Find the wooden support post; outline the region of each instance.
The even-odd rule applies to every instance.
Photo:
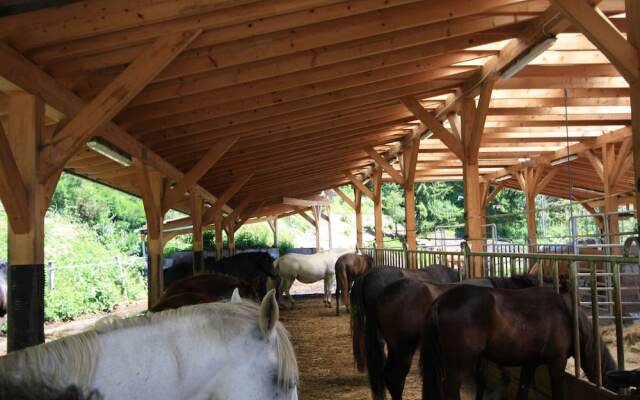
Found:
[[[157,172],[148,168],[141,160],[135,160],[135,166],[137,170],[141,193],[147,221],[148,275],[148,307],[153,306],[161,296],[164,288],[163,277],[164,264],[163,251],[164,244],[163,235],[163,215],[161,211],[164,188],[164,178]]]
[[[215,240],[216,260],[219,260],[223,258],[223,218],[222,211],[220,208],[213,216],[213,222],[215,230]]]
[[[227,239],[228,256],[233,256],[235,253],[235,228],[234,224],[230,224],[226,229]]]
[[[43,125],[44,111],[43,103],[38,97],[22,92],[10,93],[8,102],[9,114],[9,121],[6,141],[11,149],[6,149],[0,154],[3,158],[2,168],[7,168],[4,157],[11,156],[15,170],[11,171],[3,170],[5,175],[11,174],[24,185],[21,189],[25,202],[11,209],[7,207],[7,212],[14,215],[9,215],[8,249],[9,263],[7,288],[8,292],[8,304],[7,309],[8,331],[7,350],[13,351],[44,342],[44,217],[48,207],[47,188],[38,181],[37,160]],[[19,226],[15,226],[16,218],[26,218]],[[4,193],[12,188],[5,188],[0,193]],[[3,195],[3,202],[10,201]]]
[[[328,234],[328,243],[329,249],[333,249],[332,227],[331,218],[331,208],[328,204],[326,207],[327,213]]]
[[[630,86],[631,111],[632,115],[633,160],[635,175],[635,208],[638,218],[640,215],[640,79],[636,79],[635,81],[629,82]],[[626,15],[628,31],[627,36],[629,42],[636,50],[640,55],[640,24],[637,23],[640,16],[640,3],[636,0],[626,0]],[[639,232],[640,234],[640,223],[636,221]]]
[[[356,231],[356,243],[357,247],[361,249],[363,246],[363,232],[362,209],[362,192],[358,188],[354,186],[353,188],[355,197],[354,200],[355,209]]]
[[[477,252],[482,250],[483,237],[481,223],[482,225],[482,213],[479,194],[480,190],[479,171],[477,160],[471,153],[473,151],[471,138],[474,130],[475,110],[473,99],[464,99],[462,106],[461,120],[462,126],[462,135],[465,151],[465,156],[462,160],[463,166],[464,203],[465,211],[465,225],[466,239],[469,244],[471,251]],[[482,274],[482,269],[481,260],[478,259],[473,261],[474,271],[469,271],[473,277],[480,277]]]
[[[381,194],[382,180],[382,169],[378,168],[373,172],[371,179],[373,184],[374,215],[375,227],[375,240],[376,248],[380,250],[384,248],[384,234],[383,230],[382,207],[382,198]]]
[[[321,250],[320,241],[320,233],[321,235],[320,229],[321,211],[319,206],[312,206],[311,208],[313,216],[315,229],[316,243],[316,252],[319,252]]]
[[[203,211],[204,203],[202,197],[193,193],[190,197],[192,228],[193,258],[193,273],[199,273],[204,272],[203,236]]]
[[[526,201],[527,221],[527,229],[529,244],[529,252],[537,252],[537,232],[536,211],[535,198],[553,178],[559,169],[551,169],[545,176],[544,171],[544,166],[540,166],[535,168],[530,167],[516,173],[516,177],[521,188],[525,196]]]
[[[267,221],[273,233],[273,245],[274,249],[279,247],[278,240],[278,217],[276,216],[271,220]]]
[[[415,204],[415,174],[420,143],[418,139],[405,146],[402,163],[404,184],[405,204],[405,217],[406,239],[407,251],[417,251],[417,245],[416,219]],[[415,257],[408,257],[409,263],[408,268],[416,269]]]

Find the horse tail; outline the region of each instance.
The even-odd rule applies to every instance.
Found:
[[[384,368],[386,361],[386,357],[384,351],[384,342],[379,330],[377,320],[377,314],[373,308],[369,307],[372,312],[368,312],[365,319],[365,344],[367,359],[366,358],[368,376],[373,400],[383,400],[385,396],[385,381]]]
[[[438,302],[436,301],[431,308],[424,326],[421,343],[420,362],[421,375],[423,379],[422,390],[422,398],[426,400],[437,400],[444,399],[444,390],[443,385],[446,374],[443,359],[443,353],[441,345],[439,323],[438,308]]]
[[[350,296],[351,310],[351,324],[352,346],[354,361],[357,367],[358,371],[363,372],[365,368],[366,359],[365,338],[365,315],[364,292],[363,288],[365,279],[359,278],[355,282],[351,290]]]

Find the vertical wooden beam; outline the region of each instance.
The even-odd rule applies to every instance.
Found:
[[[8,293],[8,336],[7,345],[8,351],[13,351],[44,342],[44,216],[48,207],[44,186],[39,183],[37,160],[43,125],[44,111],[43,103],[38,97],[22,92],[9,94],[9,119],[7,141],[25,190],[26,202],[20,206],[27,219],[27,229],[16,230],[12,224],[13,218],[9,218],[8,247],[9,264],[7,285]]]
[[[164,178],[157,172],[148,168],[141,160],[135,160],[135,166],[137,171],[147,223],[148,271],[148,307],[153,306],[162,295],[164,286],[163,281],[163,268],[164,264],[163,253],[164,242],[163,237],[163,216],[161,212],[162,202],[162,198],[164,190]]]
[[[215,240],[216,260],[222,259],[223,255],[223,218],[222,209],[216,211],[213,215],[213,221],[215,232]]]
[[[630,83],[630,93],[632,117],[633,159],[635,175],[635,199],[635,209],[638,217],[640,214],[640,79]],[[640,19],[640,3],[636,0],[626,0],[627,37],[631,45],[640,53],[640,25],[638,22]],[[638,229],[640,229],[640,222],[636,221]]]
[[[378,249],[384,249],[384,234],[383,230],[382,207],[382,197],[381,193],[382,183],[382,168],[378,168],[374,170],[371,179],[373,184],[374,206],[375,236],[375,244]]]
[[[461,111],[462,136],[465,152],[465,156],[463,159],[463,175],[464,197],[466,238],[472,251],[482,251],[483,234],[482,229],[482,219],[481,200],[479,195],[480,189],[479,169],[477,161],[470,152],[472,151],[471,141],[475,116],[475,107],[473,99],[466,98],[463,102]],[[475,277],[481,276],[482,272],[481,260],[473,260],[474,270],[469,272]]]
[[[320,229],[321,211],[318,206],[312,206],[311,208],[313,216],[314,222],[316,241],[316,250],[318,253],[321,249],[320,242],[320,236],[321,234]]]
[[[420,143],[419,138],[404,146],[403,161],[404,195],[405,195],[405,216],[406,242],[407,250],[412,251],[417,251],[417,245],[416,219],[415,204],[415,174]],[[416,267],[414,258],[410,257],[408,267],[414,269]]]
[[[329,249],[332,249],[333,247],[332,227],[331,218],[331,209],[330,204],[326,206],[327,213],[328,233],[328,237]]]
[[[192,193],[190,197],[190,202],[192,226],[193,259],[193,272],[196,273],[204,272],[203,238],[203,212],[204,202],[201,196],[194,193]]]
[[[355,208],[354,206],[356,225],[356,244],[358,248],[363,248],[363,232],[362,209],[362,193],[354,184],[353,188],[354,192],[354,202]]]
[[[229,224],[229,225],[226,230],[227,237],[227,241],[228,255],[232,257],[235,253],[235,224]]]
[[[272,219],[268,221],[268,223],[273,233],[273,247],[277,248],[279,247],[278,240],[278,218],[277,216]]]

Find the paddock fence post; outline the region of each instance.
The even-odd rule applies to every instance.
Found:
[[[49,279],[48,280],[48,288],[51,292],[55,287],[55,271],[54,269],[51,261],[50,260],[47,264],[47,274]]]

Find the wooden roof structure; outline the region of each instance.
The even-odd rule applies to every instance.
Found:
[[[485,130],[477,135],[480,172],[486,182],[511,174],[503,185],[518,188],[517,172],[535,164],[547,169],[550,160],[568,146],[580,146],[580,152],[599,159],[602,143],[610,142],[630,152],[631,118],[629,83],[614,64],[561,11],[563,0],[180,0],[88,0],[0,17],[0,122],[7,124],[7,93],[18,88],[37,94],[46,102],[47,147],[39,160],[53,172],[59,164],[76,173],[141,196],[135,168],[121,166],[83,145],[92,136],[163,174],[175,190],[169,205],[185,211],[189,210],[187,191],[198,193],[211,203],[222,200],[226,214],[238,207],[256,217],[296,211],[282,198],[303,198],[367,177],[378,156],[392,162],[409,139],[433,135],[420,143],[416,175],[418,181],[462,179],[459,121],[454,116],[463,98],[475,98],[479,109],[486,109]],[[568,170],[564,164],[542,193],[568,198],[569,181],[584,192],[572,191],[576,198],[589,198],[603,190],[591,157],[581,155]],[[549,35],[557,35],[556,43],[509,80],[500,79],[500,74]],[[588,0],[600,9],[613,28],[626,33],[625,0]],[[619,191],[633,190],[633,170],[621,161]],[[393,180],[393,171],[382,178]]]

